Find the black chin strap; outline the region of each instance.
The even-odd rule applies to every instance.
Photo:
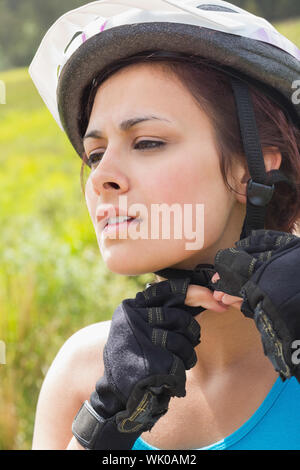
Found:
[[[211,278],[215,272],[213,265],[209,264],[199,264],[192,270],[187,270],[167,268],[154,273],[157,275],[167,279],[176,279],[184,277],[190,278],[192,284],[203,286],[208,286]]]
[[[251,231],[265,228],[265,218],[268,204],[273,196],[275,183],[284,182],[288,184],[292,190],[296,190],[294,184],[279,170],[274,170],[266,172],[261,144],[259,134],[256,123],[255,115],[251,95],[247,84],[243,81],[231,77],[231,81],[235,99],[240,126],[241,135],[245,154],[247,160],[250,177],[247,184],[247,196],[246,215],[240,236],[240,239],[245,238],[250,235]],[[181,277],[188,277],[193,281],[192,284],[204,286],[213,289],[210,280],[215,271],[213,265],[203,264],[198,264],[194,270],[186,270],[167,268],[154,273],[166,279],[171,279]]]
[[[235,78],[231,78],[231,82],[234,94],[239,121],[244,151],[247,161],[249,172],[251,176],[247,184],[247,198],[246,215],[240,237],[240,239],[249,236],[252,230],[260,229],[264,229],[267,206],[273,196],[274,190],[274,185],[279,182],[284,182],[290,185],[294,189],[293,185],[287,177],[279,170],[273,170],[267,173],[265,167],[262,148],[256,122],[254,109],[252,100],[248,85],[244,82]]]

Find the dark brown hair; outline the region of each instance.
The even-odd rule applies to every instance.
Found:
[[[150,63],[159,62],[161,67],[167,72],[172,72],[190,92],[205,113],[206,112],[211,121],[215,134],[220,161],[220,169],[225,183],[230,190],[234,191],[227,179],[237,161],[242,163],[247,168],[246,158],[244,154],[234,97],[229,76],[204,59],[197,58],[197,65],[189,60],[184,62],[173,58],[158,57],[153,53],[143,57],[135,56],[111,69],[104,72],[93,83],[93,87],[86,92],[81,123],[83,136],[87,127],[96,93],[100,85],[117,70],[129,65],[143,62]],[[285,183],[277,183],[275,192],[267,210],[265,228],[287,232],[298,230],[297,224],[300,217],[300,131],[281,107],[255,86],[249,85],[253,102],[257,125],[263,150],[277,148],[283,157],[280,169],[295,185],[295,192],[291,190]],[[81,184],[84,193],[83,171],[87,161],[84,153],[81,171]]]

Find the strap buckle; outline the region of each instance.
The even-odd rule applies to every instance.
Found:
[[[265,207],[270,201],[273,195],[274,189],[274,184],[271,186],[254,182],[251,177],[248,181],[247,186],[247,197],[250,203],[255,206],[261,207]]]
[[[210,284],[211,278],[215,273],[216,272],[213,265],[209,264],[199,264],[194,268],[191,280],[191,283],[198,285],[207,287]]]

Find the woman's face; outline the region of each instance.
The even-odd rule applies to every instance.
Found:
[[[86,201],[95,230],[100,250],[108,269],[118,274],[135,275],[156,271],[168,267],[192,269],[199,263],[213,263],[217,249],[228,247],[238,240],[244,215],[244,207],[224,185],[219,166],[219,160],[212,127],[208,118],[188,91],[175,76],[157,64],[133,64],[119,71],[102,84],[96,95],[84,142],[85,151],[88,158],[93,157],[93,168],[86,183]],[[103,231],[103,220],[99,220],[99,215],[107,215],[103,209],[110,207],[125,207],[123,213],[137,216],[138,223],[119,225],[119,232],[113,224]],[[112,211],[110,215],[115,218],[116,213]]]

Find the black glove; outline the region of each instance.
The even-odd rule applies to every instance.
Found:
[[[215,290],[222,291],[234,296],[239,296],[243,298],[241,309],[245,316],[253,318],[261,335],[265,355],[270,359],[275,369],[280,375],[283,380],[294,375],[300,384],[300,366],[294,352],[300,338],[300,238],[291,234],[268,230],[253,230],[250,236],[237,242],[236,247],[218,251],[215,258],[215,269],[221,278],[210,286]]]
[[[136,439],[146,430],[150,430],[160,417],[167,412],[170,399],[174,396],[185,397],[186,369],[192,368],[197,360],[194,349],[200,342],[200,326],[192,316],[204,310],[200,307],[190,307],[184,304],[190,278],[162,281],[137,294],[135,299],[126,299],[118,306],[113,315],[108,339],[104,349],[104,360],[105,372],[103,377],[97,382],[96,387],[90,398],[90,403],[86,401],[74,419],[72,431],[82,446],[88,449],[131,449]]]

